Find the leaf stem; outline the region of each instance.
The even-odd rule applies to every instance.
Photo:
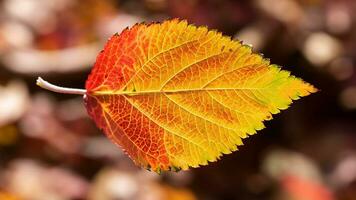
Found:
[[[71,94],[84,95],[86,94],[86,90],[85,89],[67,88],[54,85],[44,80],[40,77],[39,76],[36,82],[37,85],[42,88],[53,92],[67,94]]]

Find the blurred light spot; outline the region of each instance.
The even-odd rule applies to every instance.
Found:
[[[138,185],[133,177],[128,174],[117,174],[116,176],[112,176],[106,183],[106,187],[108,191],[113,197],[121,199],[126,199],[133,198],[133,197],[138,190]]]
[[[356,180],[356,155],[352,155],[354,156],[349,156],[341,160],[337,166],[335,170],[332,174],[331,179],[335,186],[338,187],[345,187],[345,186],[350,184],[354,181]]]
[[[25,20],[36,12],[35,11],[38,7],[36,0],[5,0],[4,3],[4,4],[5,11],[9,12],[7,13],[22,20]]]
[[[296,1],[292,0],[257,0],[257,4],[259,7],[270,15],[274,17],[278,20],[288,24],[291,23],[295,23],[300,21],[303,17],[303,11],[299,4]]]
[[[327,28],[328,28],[330,32],[339,34],[342,33],[348,32],[350,30],[352,23],[351,15],[350,14],[347,7],[343,5],[333,5],[332,7],[331,5],[326,15],[326,20]]]
[[[49,124],[48,121],[50,121],[51,117],[51,113],[53,113],[54,106],[54,102],[53,101],[48,95],[44,94],[39,94],[41,95],[34,95],[32,98],[31,106],[30,106],[28,114],[24,115],[21,120],[19,124],[22,132],[23,132],[23,134],[29,137],[39,138],[43,137],[43,133],[48,134],[53,131],[54,127],[52,125],[54,124]],[[48,126],[52,126],[50,131],[46,130]],[[47,123],[43,123],[46,119]]]
[[[327,34],[322,32],[318,33],[314,33],[309,36],[306,40],[304,44],[303,51],[304,54],[309,61],[315,65],[319,66],[323,66],[330,62],[335,58],[339,56],[342,50],[341,44],[338,40]]]
[[[6,0],[4,3],[4,9],[9,15],[22,21],[29,25],[33,28],[38,32],[43,33],[47,33],[51,31],[55,28],[56,18],[55,13],[54,15],[54,10],[50,8],[50,1],[42,0]]]
[[[264,35],[264,33],[257,27],[251,26],[253,27],[248,27],[242,30],[238,33],[236,34],[235,38],[241,41],[245,44],[247,44],[253,46],[255,50],[260,50],[264,45],[265,40]]]
[[[12,81],[5,87],[1,87],[0,85],[0,126],[15,121],[21,117],[27,109],[29,102],[29,98],[28,91],[26,86],[23,82],[17,81]]]
[[[133,174],[125,171],[120,171],[115,168],[102,168],[99,172],[94,179],[90,192],[87,199],[91,200],[102,199],[136,199],[138,193],[146,186],[147,182],[146,180],[141,181],[139,187],[138,185],[137,178],[137,174]]]
[[[285,191],[287,195],[288,196],[282,199],[301,200],[335,200],[334,196],[331,190],[322,184],[310,180],[295,176],[286,176],[282,181],[282,186]]]
[[[28,112],[21,119],[19,124],[22,133],[28,137],[39,139],[44,141],[48,147],[57,152],[64,154],[77,154],[80,150],[82,144],[81,135],[75,134],[76,132],[80,133],[80,129],[74,130],[75,126],[69,126],[57,118],[56,105],[58,105],[55,101],[51,100],[51,97],[47,94],[43,95],[41,94],[39,95],[35,95],[32,102]],[[77,127],[81,126],[79,122],[81,122],[77,121]],[[83,128],[82,131],[86,131]]]
[[[60,73],[66,73],[78,71],[86,69],[91,67],[100,48],[102,48],[99,43],[93,43],[76,47],[68,48],[62,50],[50,51],[42,51],[31,49],[13,52],[10,53],[3,56],[2,60],[6,67],[10,70],[19,73],[30,74],[47,73],[51,72]]]
[[[4,23],[1,27],[0,31],[3,38],[8,44],[9,45],[16,48],[23,48],[27,47],[31,45],[34,39],[34,37],[30,30],[22,24],[14,22],[7,22],[9,23]]]
[[[88,189],[88,183],[83,178],[64,168],[48,167],[32,160],[22,159],[16,159],[10,162],[10,166],[5,173],[4,182],[4,184],[7,190],[22,197],[25,199],[47,200],[76,199],[83,199]]]
[[[356,109],[356,86],[351,86],[342,91],[341,96],[340,94],[340,99],[341,103],[345,108],[350,109]]]
[[[322,181],[320,172],[318,168],[315,163],[304,155],[299,153],[283,150],[274,150],[267,155],[263,163],[263,171],[272,178],[279,180],[283,179],[286,176],[294,176],[309,180],[316,182]]]
[[[354,67],[351,59],[345,58],[340,58],[333,60],[328,69],[329,71],[337,80],[342,81],[348,79],[353,76],[354,71]]]

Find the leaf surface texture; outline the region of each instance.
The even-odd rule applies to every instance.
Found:
[[[118,145],[139,165],[156,171],[185,169],[205,165],[218,159],[221,155],[230,153],[242,144],[242,139],[256,133],[256,131],[264,128],[263,121],[272,119],[272,115],[289,106],[292,101],[316,91],[313,86],[291,75],[257,54],[252,53],[251,48],[227,37],[216,31],[210,31],[205,27],[197,27],[180,20],[175,19],[161,23],[147,24],[138,24],[110,38],[104,49],[98,56],[94,67],[86,83],[87,94],[85,99],[88,113],[111,140]]]

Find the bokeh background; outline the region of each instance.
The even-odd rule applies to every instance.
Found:
[[[255,200],[356,200],[356,11],[356,0],[165,0],[0,0],[0,200],[26,199],[31,200],[64,200],[68,199],[111,200],[192,200],[197,199],[216,200],[220,199]],[[319,88],[320,92],[299,100],[290,108],[275,116],[274,120],[266,122],[267,128],[246,140],[238,152],[223,156],[221,160],[201,168],[177,173],[170,172],[159,175],[138,168],[97,129],[86,113],[81,97],[57,94],[45,91],[34,85],[38,75],[58,85],[82,88],[98,53],[109,36],[137,22],[159,21],[176,17],[184,19],[197,25],[205,25],[252,45],[255,51],[262,53],[272,61]]]

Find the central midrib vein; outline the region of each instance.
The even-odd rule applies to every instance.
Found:
[[[127,95],[132,96],[136,95],[155,94],[172,94],[176,93],[195,92],[203,92],[224,91],[243,90],[268,90],[272,88],[265,87],[261,88],[246,87],[244,88],[215,88],[203,89],[205,88],[199,89],[191,89],[171,90],[157,90],[137,91],[114,91],[110,90],[104,91],[99,91],[89,92],[89,94],[94,95]]]

